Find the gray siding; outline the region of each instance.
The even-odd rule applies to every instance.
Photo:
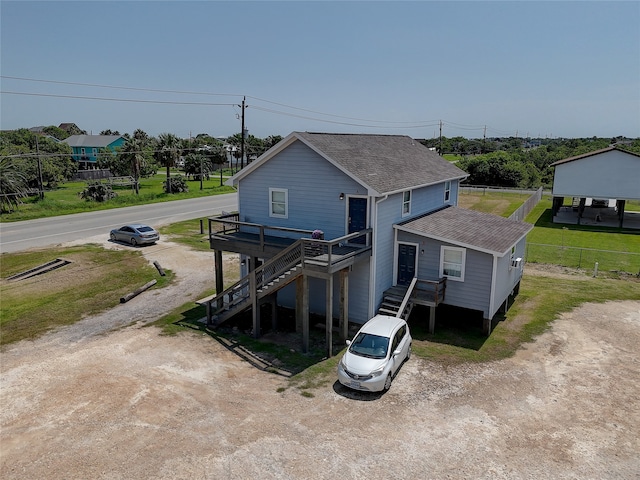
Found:
[[[444,183],[412,190],[411,207],[410,216],[402,217],[402,207],[403,197],[402,193],[391,195],[385,200],[378,204],[377,224],[375,228],[376,252],[376,276],[373,294],[374,309],[378,307],[382,299],[384,291],[396,283],[396,275],[394,261],[395,250],[394,233],[393,225],[404,220],[430,212],[442,206],[444,202]],[[452,182],[451,195],[451,200],[457,199],[457,189],[453,186],[458,182]],[[421,240],[409,240],[419,244]]]
[[[640,199],[640,188],[637,183],[640,176],[640,160],[637,156],[619,151],[614,150],[596,155],[556,165],[555,170],[553,188],[553,195],[560,196],[590,197],[608,199]]]
[[[461,282],[448,280],[444,303],[450,305],[482,311],[486,317],[489,313],[493,256],[466,248],[465,280]],[[435,280],[439,278],[440,257],[441,245],[456,247],[453,245],[444,243],[428,238],[399,231],[398,236],[398,241],[414,243],[419,244],[418,259],[418,278]]]
[[[522,267],[516,268],[511,266],[511,256],[510,252],[505,255],[497,259],[496,282],[494,292],[494,298],[493,311],[490,311],[487,318],[492,317],[497,312],[504,301],[506,300],[522,277]],[[524,259],[526,239],[524,237],[516,246],[514,258],[521,257],[524,265]]]
[[[295,142],[239,182],[238,202],[243,221],[267,225],[310,230],[319,229],[323,231],[327,240],[345,235],[346,200],[339,200],[340,193],[359,195],[366,194],[366,189],[300,142]],[[269,188],[281,188],[288,189],[288,218],[269,217]]]
[[[349,306],[348,317],[350,322],[361,324],[365,323],[369,318],[368,308],[369,290],[369,262],[363,262],[354,266],[353,270],[349,274]],[[320,315],[325,315],[326,293],[326,282],[321,279],[309,277],[309,312]],[[294,282],[278,291],[278,304],[295,310],[296,300],[296,287]],[[340,284],[339,275],[335,274],[333,281],[333,317],[338,319],[340,304]]]

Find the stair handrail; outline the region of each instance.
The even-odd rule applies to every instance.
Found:
[[[246,275],[226,289],[214,297],[209,301],[210,305],[223,304],[215,310],[218,311],[225,306],[224,298],[229,295],[229,304],[234,300],[234,295],[238,292],[246,292],[241,295],[245,298],[249,298],[251,294],[250,290],[251,276],[255,276],[257,289],[261,288],[270,281],[293,267],[295,263],[289,260],[286,264],[290,267],[282,266],[274,271],[265,279],[263,273],[265,269],[280,261],[284,257],[288,256],[291,252],[296,250],[301,251],[302,241],[298,240],[267,262]],[[298,256],[300,259],[301,253]]]
[[[401,318],[413,292],[413,290],[418,280],[417,276],[412,279],[412,280],[406,292],[400,307],[396,315],[397,318]]]
[[[262,265],[253,270],[256,277],[256,288],[260,289],[273,280],[291,269],[300,263],[302,258],[302,238],[295,242]],[[265,270],[273,268],[273,269],[265,275]]]

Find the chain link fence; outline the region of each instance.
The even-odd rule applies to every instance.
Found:
[[[553,264],[571,268],[577,268],[590,270],[596,268],[596,263],[598,264],[597,269],[604,271],[610,271],[623,272],[635,275],[640,275],[640,253],[614,251],[575,247],[531,243],[527,243],[526,248],[526,262],[537,263]]]

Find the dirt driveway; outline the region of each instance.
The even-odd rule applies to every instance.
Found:
[[[207,253],[186,253],[168,242],[144,250],[146,256],[177,272],[179,281],[170,292],[148,292],[108,313],[88,319],[35,341],[16,344],[1,353],[0,476],[4,479],[127,479],[372,478],[481,478],[638,479],[640,471],[640,301],[585,305],[555,321],[553,328],[508,360],[479,365],[466,365],[446,368],[414,357],[404,366],[387,395],[354,395],[335,384],[316,390],[313,398],[302,397],[295,388],[277,392],[288,380],[256,369],[206,335],[189,332],[172,337],[160,336],[158,330],[141,326],[152,316],[139,314],[150,309],[154,314],[189,300],[190,292],[212,278],[212,268],[205,278],[189,276],[213,257]],[[139,323],[122,328],[133,319]]]

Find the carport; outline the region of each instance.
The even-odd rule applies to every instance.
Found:
[[[560,223],[586,225],[594,225],[623,228],[640,228],[640,213],[625,212],[626,202],[630,200],[640,200],[640,155],[612,146],[608,148],[554,162],[551,166],[555,168],[553,187],[553,202],[552,211],[554,223]],[[564,205],[565,197],[572,198],[571,205]]]

